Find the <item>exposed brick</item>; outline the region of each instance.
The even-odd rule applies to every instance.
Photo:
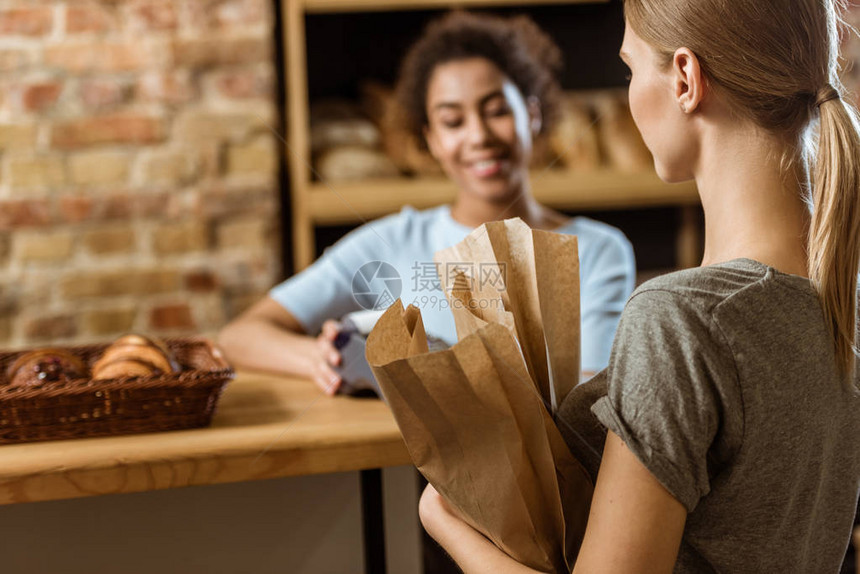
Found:
[[[106,197],[99,214],[101,218],[107,220],[129,218],[146,218],[164,215],[167,208],[169,196],[165,193],[149,193],[145,194],[121,195]]]
[[[61,221],[71,223],[75,223],[85,221],[91,218],[93,213],[95,201],[92,197],[75,195],[77,196],[65,195],[59,199],[59,212]]]
[[[101,255],[107,255],[119,253],[124,253],[132,251],[136,244],[136,235],[134,230],[124,227],[120,228],[114,227],[108,228],[97,228],[86,232],[82,237],[82,241],[87,250],[94,254]]]
[[[177,290],[180,284],[180,276],[176,271],[160,269],[154,270],[144,270],[130,269],[105,272],[92,272],[86,273],[80,272],[64,279],[61,284],[61,292],[64,297],[71,299],[125,295],[143,295],[168,292]]]
[[[42,36],[48,34],[51,30],[53,23],[53,9],[49,7],[37,7],[19,8],[4,10],[0,10],[0,35],[7,36]]]
[[[228,258],[224,257],[218,266],[219,278],[224,290],[230,294],[245,293],[249,291],[266,291],[271,285],[270,276],[275,269],[273,265],[273,248],[262,251],[251,252],[247,249]]]
[[[114,107],[126,101],[129,97],[130,91],[129,86],[118,80],[94,79],[82,81],[79,87],[79,97],[84,107],[93,110],[103,110],[106,108]]]
[[[76,5],[70,3],[67,8],[66,17],[66,34],[89,33],[102,33],[117,29],[117,19],[115,14],[107,8],[96,3],[90,3],[82,5]]]
[[[219,284],[217,276],[212,272],[208,270],[197,270],[186,273],[185,280],[186,288],[194,292],[210,292],[215,290]]]
[[[23,262],[54,262],[66,260],[72,255],[74,244],[74,236],[69,232],[50,232],[20,231],[14,235],[14,257]]]
[[[144,184],[150,184],[174,186],[182,185],[194,180],[198,172],[198,167],[195,153],[190,150],[165,149],[161,150],[155,150],[142,156],[140,160],[140,172]]]
[[[168,43],[151,42],[153,43],[130,40],[104,46],[106,52],[98,62],[98,69],[107,72],[138,71],[144,69],[163,65],[169,61],[170,49]]]
[[[130,158],[127,153],[120,151],[97,151],[95,152],[83,152],[70,155],[68,160],[69,168],[69,178],[72,183],[80,185],[93,185],[118,184],[127,181],[129,173]]]
[[[35,156],[15,156],[9,157],[6,164],[5,179],[12,189],[28,189],[36,188],[40,189],[57,187],[63,185],[66,180],[65,164],[61,155],[37,155]]]
[[[267,129],[267,119],[263,116],[250,113],[223,112],[211,110],[188,110],[180,115],[174,122],[174,135],[178,140],[186,142],[240,141],[246,139],[251,132]]]
[[[235,27],[244,26],[262,23],[266,21],[269,14],[266,3],[261,0],[228,0],[217,5],[212,12],[212,24],[222,27]]]
[[[197,293],[189,302],[192,310],[192,314],[196,321],[196,329],[201,332],[214,331],[220,328],[226,323],[225,314],[225,304],[223,296],[219,293],[213,292],[208,293]]]
[[[275,274],[273,250],[241,247],[270,242],[279,195],[274,182],[238,177],[245,173],[269,173],[273,156],[263,142],[274,137],[268,125],[280,130],[275,115],[271,0],[0,0],[0,59],[0,113],[7,123],[0,122],[0,259],[0,283],[13,281],[20,305],[7,315],[0,300],[0,341],[15,344],[99,335],[109,337],[138,327],[170,333],[218,327],[225,315],[226,297],[247,295],[249,304],[258,299]],[[42,11],[49,18],[42,28],[19,21],[16,32],[5,33],[10,11]],[[235,290],[226,293],[228,279],[222,278],[221,266],[240,259],[246,263],[235,276]],[[47,158],[41,168],[14,163],[27,158]],[[222,258],[213,249],[219,240],[233,249]],[[195,28],[193,12],[199,11],[203,25]],[[175,252],[154,264],[152,258]],[[254,229],[251,218],[265,221]]]
[[[145,101],[151,101],[172,104],[179,104],[187,102],[197,97],[198,91],[195,86],[188,71],[179,70],[166,72],[160,71],[147,72],[139,78],[136,88],[137,97]]]
[[[219,36],[200,38],[183,38],[175,39],[173,45],[173,57],[176,65],[198,68],[203,67],[230,64],[270,61],[271,55],[271,41],[267,36],[261,37],[256,36],[227,38]]]
[[[130,3],[129,9],[129,29],[141,31],[162,30],[171,30],[176,28],[178,19],[175,0],[137,0]]]
[[[262,135],[247,143],[232,145],[228,148],[227,157],[227,173],[236,175],[257,174],[270,176],[274,177],[277,173],[278,161],[275,143],[273,136]]]
[[[9,256],[11,251],[10,247],[11,243],[9,232],[0,233],[0,265],[6,265]],[[186,276],[186,282],[188,282],[188,278]]]
[[[13,333],[13,322],[11,317],[0,316],[0,343],[6,344],[11,340]]]
[[[267,231],[269,227],[267,221],[256,218],[252,218],[225,222],[218,226],[217,233],[218,246],[223,249],[230,249],[243,248],[251,250],[264,250],[270,247],[267,240]]]
[[[26,338],[32,340],[51,340],[72,337],[76,335],[78,331],[75,317],[68,315],[51,315],[47,316],[29,319],[24,322],[23,330]]]
[[[193,147],[197,154],[199,162],[199,171],[201,177],[212,180],[219,179],[222,174],[223,152],[223,144],[217,140],[206,142],[201,140],[193,142]]]
[[[117,114],[90,118],[80,119],[58,123],[54,125],[51,134],[51,143],[53,147],[63,149],[71,149],[91,145],[116,143],[145,144],[163,140],[165,136],[164,120],[158,117],[147,115],[125,114]]]
[[[244,293],[251,289],[250,283],[246,279],[251,276],[253,263],[249,262],[246,257],[241,257],[237,258],[224,258],[219,266],[219,275],[221,284],[226,295],[234,295],[240,293]]]
[[[72,337],[77,334],[77,326],[75,318],[70,315],[49,315],[30,319],[24,322],[23,330],[26,338],[32,340],[49,340]]]
[[[170,193],[150,193],[143,195],[138,195],[134,197],[133,206],[133,212],[135,216],[146,218],[150,217],[162,216],[166,213],[169,203]]]
[[[264,216],[271,213],[275,208],[274,201],[275,193],[273,187],[251,187],[231,188],[217,186],[201,190],[196,207],[197,216],[209,219],[217,219],[244,214],[255,214]]]
[[[22,310],[43,310],[49,308],[57,282],[57,278],[61,271],[56,263],[51,265],[29,266],[23,276],[19,275],[16,281],[17,291],[16,296],[18,308]]]
[[[157,330],[193,329],[195,327],[192,315],[191,310],[187,304],[174,304],[155,307],[151,310],[150,317],[150,327]]]
[[[11,100],[15,102],[18,110],[26,112],[44,112],[56,103],[63,89],[63,83],[59,81],[42,81],[38,82],[33,82],[13,87],[10,91],[12,91]]]
[[[168,55],[168,47],[157,42],[137,40],[68,42],[46,46],[43,57],[48,66],[61,69],[71,73],[102,72],[108,73],[137,71],[164,64]]]
[[[242,99],[271,97],[273,90],[273,80],[271,71],[268,67],[260,69],[242,69],[216,73],[210,80],[216,93],[223,97],[231,99]]]
[[[209,236],[206,224],[198,221],[187,221],[179,223],[171,223],[158,226],[153,232],[153,246],[156,253],[160,255],[164,255],[204,250],[208,248]]]
[[[130,194],[126,193],[102,196],[64,195],[59,198],[59,220],[70,223],[77,223],[87,221],[102,221],[125,220],[133,218],[149,218],[164,215],[169,205],[170,193],[140,193]]]
[[[227,298],[227,315],[226,319],[230,320],[236,317],[260,300],[262,294],[252,293],[238,293],[232,294]]]
[[[58,68],[71,73],[82,73],[95,70],[98,59],[98,44],[88,42],[86,43],[68,43],[49,45],[45,47],[44,55],[45,63],[50,67]]]
[[[126,219],[138,216],[138,204],[137,197],[133,195],[123,194],[108,197],[96,204],[96,209],[94,214],[96,219],[107,221]]]
[[[0,150],[11,150],[31,148],[35,148],[37,133],[37,125],[34,123],[20,123],[16,124],[6,123],[0,123]]]
[[[15,288],[20,285],[16,282],[14,286],[8,284],[0,283],[0,316],[14,316],[18,311],[20,307],[20,302],[19,291]]]
[[[135,217],[138,215],[136,196],[127,194],[121,194],[117,195],[112,195],[96,202],[93,212],[93,219],[106,221],[119,220],[123,220]]]
[[[217,2],[197,1],[188,2],[189,25],[194,28],[202,30],[222,28],[245,27],[271,21],[271,11],[267,10],[268,6],[264,0],[222,0]]]
[[[132,307],[124,307],[126,308],[104,309],[95,310],[84,313],[83,318],[83,324],[86,331],[91,334],[98,335],[120,334],[132,331],[137,313],[136,309]]]
[[[0,201],[0,230],[5,230],[23,227],[42,226],[49,224],[53,221],[50,202],[46,199],[36,199],[34,200],[22,200]]]
[[[196,202],[197,190],[193,188],[184,187],[170,192],[168,196],[167,205],[164,214],[165,219],[173,221],[182,220],[195,217],[196,209]]]
[[[2,48],[0,51],[0,72],[10,72],[19,70],[33,66],[38,61],[39,53],[36,49],[18,48]]]

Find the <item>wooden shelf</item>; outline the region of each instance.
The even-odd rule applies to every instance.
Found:
[[[671,185],[665,184],[653,173],[619,173],[608,170],[588,173],[552,172],[537,172],[532,174],[533,195],[542,203],[558,209],[581,210],[619,209],[665,206],[696,205],[700,202],[694,183]],[[398,211],[406,204],[419,209],[433,207],[454,200],[456,186],[447,179],[437,178],[409,179],[405,178],[330,184],[314,182],[308,186],[308,212],[315,224],[344,224],[367,220]]]
[[[310,0],[292,0],[302,2],[306,13],[348,12],[391,11],[462,8],[493,8],[509,6],[530,6],[560,4],[599,4],[608,3],[609,0],[311,0]]]

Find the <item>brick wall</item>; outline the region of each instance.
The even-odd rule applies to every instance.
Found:
[[[269,0],[0,0],[0,348],[104,340],[131,329],[164,335],[212,332],[273,284],[280,274],[276,138],[269,126],[276,126],[273,13]]]
[[[0,0],[0,348],[104,340],[131,329],[160,334],[211,333],[259,296],[279,278],[277,164],[275,127],[273,0]],[[849,61],[860,60],[860,41],[850,37],[845,47]],[[856,94],[860,81],[860,66],[848,70],[845,81]],[[860,7],[854,7],[848,22],[860,26]]]

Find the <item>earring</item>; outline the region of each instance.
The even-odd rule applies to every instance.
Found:
[[[680,108],[683,114],[687,112],[687,109],[686,104],[682,103],[680,103]]]

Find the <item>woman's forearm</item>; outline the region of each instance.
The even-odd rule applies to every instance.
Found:
[[[495,545],[482,535],[460,519],[455,519],[459,522],[452,523],[448,529],[441,533],[437,541],[463,570],[464,574],[540,574],[539,572],[517,562],[499,549]]]
[[[219,342],[231,362],[239,367],[293,375],[313,380],[320,389],[330,395],[335,394],[342,380],[335,368],[341,361],[341,356],[333,345],[339,328],[336,321],[323,322],[322,331],[317,338],[304,335],[304,328],[297,318],[278,302],[266,297],[222,329],[219,335]]]
[[[312,349],[316,342],[313,337],[291,332],[260,317],[252,317],[232,323],[221,331],[218,341],[231,363],[238,367],[308,377],[313,376]]]
[[[539,572],[517,562],[498,548],[485,537],[453,513],[433,487],[428,485],[419,504],[419,512],[422,523],[427,531],[453,559],[465,574],[540,574]]]

